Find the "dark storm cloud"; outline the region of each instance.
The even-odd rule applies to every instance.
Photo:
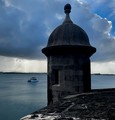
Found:
[[[60,4],[62,4],[60,1],[58,5],[55,4],[59,2],[58,1],[46,2],[42,0],[38,1],[39,0],[35,0],[34,2],[31,0],[25,1],[19,0],[21,1],[13,0],[15,1],[9,0],[4,0],[0,2],[0,17],[1,15],[0,22],[0,55],[14,57],[18,57],[28,59],[40,59],[44,58],[44,56],[41,52],[41,50],[46,44],[46,42],[48,38],[48,34],[50,31],[59,21],[56,17],[56,13],[60,14],[60,12],[62,9],[60,10]],[[55,8],[56,6],[56,10]],[[51,22],[51,26],[50,24]]]
[[[31,58],[36,59],[34,58],[39,57],[41,56],[39,50],[40,52],[40,46],[42,46],[44,42],[42,41],[46,39],[44,34],[43,36],[43,34],[45,27],[41,26],[44,24],[37,24],[39,19],[38,19],[34,17],[34,19],[32,18],[33,16],[28,17],[27,13],[21,9],[19,9],[13,6],[6,6],[6,4],[5,3],[1,1],[0,6],[0,17],[1,15],[0,22],[0,54],[5,56],[18,57],[27,58]]]

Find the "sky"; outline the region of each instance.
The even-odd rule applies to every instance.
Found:
[[[88,35],[91,45],[97,49],[96,53],[91,57],[91,73],[111,73],[115,74],[115,0],[0,0],[0,71],[9,72],[47,72],[47,60],[45,56],[41,51],[47,44],[48,38],[52,31],[58,26],[63,23],[65,17],[64,8],[64,4],[70,3],[72,7],[71,13],[70,15],[73,22],[85,30]]]

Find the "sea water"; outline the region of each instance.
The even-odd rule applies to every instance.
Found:
[[[0,120],[18,120],[22,117],[35,111],[41,108],[46,106],[47,102],[47,75],[45,74],[0,74]],[[91,78],[92,80],[91,85],[93,89],[102,88],[115,88],[115,76],[111,75],[92,75]],[[35,77],[40,81],[36,83],[30,83],[26,82],[32,77]]]
[[[0,120],[18,120],[22,117],[39,109],[45,106],[46,106],[46,88],[47,90],[46,83],[46,74],[0,74]],[[36,83],[31,83],[27,82],[33,76],[37,78],[40,81]]]
[[[111,75],[107,74],[109,75],[106,74],[104,75],[91,75],[91,88],[94,89],[108,88],[115,88],[115,75]]]

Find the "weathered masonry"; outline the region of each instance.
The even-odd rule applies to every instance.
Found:
[[[81,28],[75,24],[74,24],[70,18],[69,13],[71,12],[71,8],[70,4],[66,4],[64,8],[66,16],[64,22],[54,30],[51,34],[49,38],[48,43],[46,47],[42,49],[42,52],[47,56],[48,62],[48,105],[57,101],[65,96],[72,94],[75,94],[83,92],[89,92],[91,89],[91,84],[90,65],[90,59],[89,59],[92,54],[96,52],[96,48],[92,47],[89,42],[89,39],[85,31]]]

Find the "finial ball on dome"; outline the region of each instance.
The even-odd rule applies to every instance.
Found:
[[[69,3],[64,6],[65,13],[70,13],[71,11],[71,5]]]

